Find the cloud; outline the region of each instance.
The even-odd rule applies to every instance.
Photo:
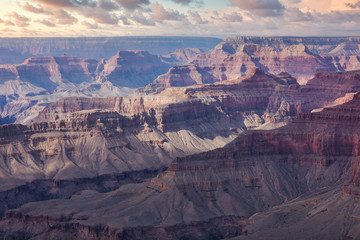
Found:
[[[7,21],[4,21],[4,24],[7,26],[15,26],[15,23],[9,20],[5,20]]]
[[[302,0],[287,0],[286,2],[290,4],[298,4],[302,2]]]
[[[194,3],[198,5],[203,5],[204,3],[203,1],[199,0],[172,0],[173,2],[183,5],[189,5],[190,3]]]
[[[13,12],[7,15],[13,20],[10,23],[9,21],[9,25],[12,25],[14,21],[15,23],[15,25],[19,27],[25,27],[29,26],[29,24],[28,22],[32,19],[25,17],[27,16],[21,15],[17,14],[19,13]]]
[[[56,24],[48,20],[38,20],[37,22],[49,27],[56,27]]]
[[[55,11],[53,15],[54,15],[54,19],[55,19],[57,24],[68,25],[74,24],[78,22],[78,19],[76,18],[66,11],[61,9],[59,9]]]
[[[150,1],[148,0],[116,0],[117,3],[124,8],[128,10],[132,10],[132,11],[136,9],[142,8],[143,6],[150,5]]]
[[[115,25],[117,25],[120,19],[120,18],[117,14],[113,13],[110,13],[103,10],[93,11],[89,11],[86,9],[81,10],[83,11],[79,11],[80,14],[88,18],[91,18],[96,22],[100,24]]]
[[[349,3],[345,3],[346,6],[352,8],[353,9],[360,8],[360,1],[359,1],[354,4]]]
[[[316,12],[314,13],[313,14],[314,17],[316,22],[328,23],[333,24],[338,24],[342,23],[353,22],[357,23],[360,22],[360,11],[356,10],[352,11],[333,11],[324,14]]]
[[[301,22],[312,21],[314,20],[314,16],[309,12],[305,13],[300,10],[297,8],[290,8],[286,9],[286,19],[291,22]]]
[[[140,25],[150,26],[154,26],[155,24],[155,22],[153,20],[149,19],[145,16],[144,15],[142,12],[136,11],[138,12],[136,12],[131,16],[131,20],[135,21],[136,22],[142,24]]]
[[[52,12],[49,11],[45,9],[39,5],[36,7],[32,5],[31,5],[27,2],[26,1],[25,5],[21,5],[20,3],[17,3],[19,7],[20,6],[23,9],[30,12],[39,14],[43,14],[52,15]]]
[[[193,1],[194,0],[172,0],[173,2],[184,5],[187,5]]]
[[[0,23],[1,23],[7,26],[15,26],[15,23],[11,22],[13,21],[8,20],[4,20],[0,19]]]
[[[98,1],[92,0],[32,0],[34,1],[50,7],[55,7],[64,9],[68,10],[81,11],[85,9],[93,11],[103,10],[108,11],[115,11],[120,9],[120,7],[118,3],[113,1],[114,0],[96,0]],[[33,10],[37,11],[35,10],[39,9],[34,9],[34,6],[31,6]]]
[[[119,16],[120,15],[114,11],[118,11],[121,8],[119,4],[123,4],[124,7],[134,8],[144,3],[148,2],[148,0],[116,0],[75,0],[32,0],[45,5],[56,9],[57,13],[53,13],[57,19],[57,23],[62,24],[72,24],[78,21],[71,13],[76,13],[85,17],[90,18],[94,21],[99,24],[113,25],[117,25],[121,19],[122,23],[130,24],[124,18]]]
[[[120,20],[123,24],[124,25],[132,25],[128,18],[124,16],[120,16]]]
[[[282,16],[285,8],[279,1],[280,0],[230,0],[231,4],[240,8],[246,10],[250,11],[253,14],[260,17],[275,17]]]
[[[13,12],[12,13],[8,15],[10,17],[16,20],[17,21],[23,22],[27,22],[31,20],[25,16],[21,15],[17,14],[19,13]]]
[[[16,33],[16,31],[14,29],[10,28],[6,28],[4,29],[0,29],[1,32],[11,32]]]
[[[119,5],[116,3],[112,1],[108,0],[99,0],[98,3],[98,7],[104,10],[109,11],[114,11],[119,9]]]
[[[203,19],[198,12],[193,11],[189,10],[188,12],[190,16],[195,23],[196,24],[208,24],[209,22],[210,21],[204,20]]]
[[[83,21],[82,24],[84,26],[88,29],[98,29],[99,27],[99,25],[95,23],[95,24],[90,23],[86,21]]]
[[[47,5],[55,7],[71,7],[75,8],[80,7],[95,7],[97,6],[95,1],[89,0],[34,0],[34,1]]]
[[[179,21],[186,20],[186,16],[183,14],[182,14],[175,10],[169,8],[165,9],[162,5],[157,2],[154,2],[151,6],[150,8],[152,12],[151,17],[152,20],[157,22],[168,21]]]
[[[243,20],[243,19],[242,15],[239,14],[235,12],[233,12],[229,14],[225,13],[223,14],[222,19],[223,21],[228,22],[242,22]]]

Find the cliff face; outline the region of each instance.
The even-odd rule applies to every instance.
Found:
[[[64,55],[60,57],[35,57],[27,59],[24,63],[17,65],[0,65],[0,94],[5,99],[1,104],[0,113],[3,119],[7,119],[10,123],[14,121],[25,123],[30,123],[42,109],[49,103],[65,97],[75,96],[90,97],[119,96],[127,95],[133,92],[133,88],[144,86],[150,83],[159,75],[166,72],[171,65],[165,62],[158,56],[152,55],[144,51],[120,51],[108,61],[103,60],[83,59]]]
[[[266,74],[260,69],[255,69],[252,73],[245,77],[232,81],[227,81],[220,84],[214,84],[186,87],[168,88],[156,94],[140,95],[134,95],[126,97],[102,99],[84,99],[80,98],[64,99],[48,106],[39,115],[38,121],[43,121],[54,120],[64,117],[69,112],[92,109],[110,109],[118,112],[121,114],[135,114],[143,112],[153,112],[159,124],[166,124],[175,122],[193,120],[193,118],[202,118],[208,116],[229,114],[235,118],[232,119],[241,118],[245,119],[251,116],[259,122],[253,122],[254,126],[267,122],[276,122],[276,119],[270,120],[279,111],[279,121],[297,115],[297,101],[293,101],[292,96],[297,93],[299,86],[293,78],[287,74],[277,75]]]
[[[162,56],[163,60],[174,63],[174,65],[181,65],[186,64],[192,61],[195,56],[205,51],[203,49],[195,48],[187,48],[185,49],[178,49],[173,52],[169,54],[165,55]]]
[[[63,56],[61,57],[39,57],[27,59],[23,64],[16,66],[11,66],[10,69],[15,67],[15,76],[8,77],[10,76],[4,76],[0,81],[5,82],[11,80],[18,80],[29,83],[50,92],[54,90],[60,85],[66,83],[77,83],[88,82],[95,78],[95,72],[98,66],[98,61],[96,60],[74,58],[74,57]],[[4,65],[3,68],[6,72],[6,68]]]
[[[294,117],[300,109],[297,102],[291,99],[299,87],[295,80],[288,75],[276,76],[267,74],[258,69],[247,77],[218,84],[179,88],[170,88],[154,95],[149,95],[93,99],[85,98],[71,98],[63,99],[46,107],[39,116],[38,121],[30,125],[5,125],[0,127],[0,147],[5,159],[2,164],[1,177],[14,180],[34,179],[86,177],[135,170],[150,169],[163,167],[174,157],[213,149],[229,142],[240,132],[246,129],[256,128],[264,124],[271,128],[280,122],[287,121]]]
[[[107,61],[75,58],[66,56],[58,57],[33,57],[26,60],[23,64],[0,66],[0,89],[4,89],[0,94],[6,98],[5,104],[1,108],[1,116],[4,123],[10,123],[15,121],[19,123],[30,123],[42,109],[44,105],[64,97],[76,96],[87,97],[122,96],[133,92],[132,88],[147,86],[138,90],[139,93],[154,93],[164,88],[174,86],[179,87],[237,79],[252,72],[255,68],[260,67],[267,73],[278,74],[282,72],[288,72],[302,84],[306,82],[319,71],[342,71],[355,70],[360,67],[359,57],[355,56],[357,38],[340,38],[336,39],[320,38],[243,38],[227,39],[209,52],[202,53],[200,49],[192,48],[178,50],[162,57],[149,54],[148,52],[136,50],[132,51],[120,51]],[[185,63],[187,65],[173,66],[180,63]]]
[[[119,51],[116,55],[109,59],[104,66],[104,70],[101,76],[102,80],[109,81],[116,86],[122,86],[126,87],[133,88],[141,87],[150,83],[158,76],[164,73],[169,69],[170,65],[163,62],[159,56],[151,55],[147,52],[143,51]]]
[[[340,38],[336,39],[316,38],[262,38],[240,37],[227,39],[209,52],[199,54],[195,56],[190,64],[171,68],[168,73],[158,77],[154,82],[145,88],[138,91],[143,92],[156,92],[156,89],[171,86],[187,86],[195,84],[210,83],[227,80],[232,80],[250,73],[255,68],[259,67],[272,74],[278,74],[282,72],[287,72],[296,78],[300,84],[304,84],[315,75],[318,71],[344,71],[359,70],[360,64],[358,55],[359,51],[359,43],[357,38]],[[353,46],[352,48],[348,47],[339,47],[345,44]]]
[[[360,37],[248,37],[234,37],[226,39],[224,42],[218,45],[218,48],[223,48],[228,51],[232,51],[234,52],[244,44],[257,44],[263,46],[271,46],[277,49],[281,49],[283,46],[287,46],[301,44],[306,45],[313,52],[320,55],[342,55],[347,56],[354,55],[358,55],[360,41]]]
[[[22,81],[51,92],[61,85],[73,83],[77,84],[89,82],[95,82],[95,80],[100,79],[103,81],[109,80],[114,86],[123,87],[129,87],[133,88],[145,85],[149,83],[159,75],[167,71],[170,65],[162,61],[158,56],[152,55],[144,51],[120,51],[107,61],[91,59],[83,59],[64,55],[60,57],[35,57],[25,60],[22,64],[16,65],[4,65],[0,66],[0,82],[4,83],[5,81],[16,80]]]
[[[267,233],[270,239],[287,239],[291,237],[286,231],[282,233],[273,230],[274,226],[281,229],[291,228],[299,232],[298,239],[305,238],[315,235],[320,238],[327,236],[357,236],[357,216],[350,215],[359,212],[356,193],[358,170],[360,111],[360,93],[357,93],[349,102],[317,112],[300,114],[298,118],[287,126],[269,131],[262,130],[246,132],[224,147],[207,152],[177,158],[169,165],[168,169],[150,180],[139,184],[122,185],[117,191],[106,193],[87,191],[68,200],[52,200],[44,202],[27,204],[18,209],[7,211],[0,225],[2,236],[39,236],[50,239],[54,236],[72,237],[76,235],[85,238],[105,238],[124,239],[128,236],[138,239],[156,236],[160,239],[171,237],[177,239],[187,236],[189,228],[194,239],[207,239],[209,232],[215,239],[238,237],[247,234],[247,238],[257,239]],[[315,231],[310,233],[304,230],[304,226]],[[347,227],[334,228],[334,223],[342,227],[345,222]],[[343,203],[352,210],[341,209]],[[322,223],[315,226],[322,229],[314,229],[315,223]]]
[[[38,120],[41,121],[54,120],[69,112],[88,109],[109,109],[117,111],[121,114],[133,114],[154,109],[156,113],[165,111],[164,105],[170,104],[177,106],[179,113],[174,115],[180,117],[186,103],[195,106],[201,106],[206,105],[206,112],[209,116],[216,112],[222,112],[233,115],[238,111],[247,113],[242,113],[248,124],[252,123],[258,126],[256,122],[261,123],[274,123],[284,121],[291,119],[301,112],[307,112],[333,104],[334,100],[341,101],[346,101],[346,95],[360,90],[360,84],[359,71],[341,72],[319,72],[305,86],[299,86],[294,78],[285,72],[278,75],[265,74],[261,69],[254,69],[252,73],[245,77],[239,78],[235,80],[228,80],[213,84],[199,85],[187,87],[177,87],[162,89],[157,89],[157,94],[144,94],[134,95],[127,97],[103,99],[65,99],[49,106],[40,113]],[[179,68],[174,68],[180,71],[179,76],[184,76],[184,72]],[[198,114],[205,110],[198,109]],[[338,98],[345,97],[343,100]],[[196,101],[198,105],[194,104]]]

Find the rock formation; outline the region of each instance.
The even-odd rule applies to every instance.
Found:
[[[169,69],[170,65],[166,64],[162,61],[160,57],[152,55],[145,51],[119,51],[116,55],[109,59],[103,67],[103,72],[101,73],[101,77],[102,81],[108,81],[112,83],[116,86],[122,86],[131,88],[135,88],[139,87],[144,86],[152,82],[158,76],[164,73]]]
[[[243,78],[218,84],[179,88],[169,88],[155,95],[150,95],[93,99],[85,98],[68,98],[49,105],[40,114],[37,122],[27,126],[21,125],[5,125],[0,127],[0,141],[2,145],[4,160],[1,170],[1,177],[15,184],[32,179],[66,179],[76,177],[93,177],[98,175],[164,167],[174,157],[204,151],[222,146],[230,141],[240,132],[246,129],[256,128],[265,124],[269,129],[295,117],[299,109],[298,102],[291,99],[299,87],[295,80],[287,75],[277,76],[266,74],[258,68],[253,74]]]
[[[164,60],[169,61],[175,63],[174,65],[181,65],[186,64],[192,61],[195,56],[203,52],[203,50],[198,48],[187,48],[185,49],[178,49],[171,53],[167,55],[164,55],[162,56]]]
[[[134,88],[146,85],[153,81],[157,76],[167,71],[171,65],[165,62],[158,56],[152,55],[147,52],[141,51],[120,51],[107,61],[103,60],[83,59],[64,55],[60,57],[35,57],[27,59],[24,63],[17,65],[0,65],[0,95],[5,99],[1,103],[1,108],[0,112],[4,123],[18,122],[25,123],[29,123],[37,116],[38,112],[42,110],[44,106],[59,99],[72,96],[95,97],[120,96],[132,93]]]
[[[254,68],[259,67],[272,74],[278,74],[282,72],[287,72],[297,79],[300,84],[304,84],[318,72],[323,71],[351,71],[360,69],[360,59],[357,54],[359,50],[339,51],[335,50],[337,44],[350,44],[359,46],[359,39],[340,39],[282,38],[253,38],[239,37],[227,39],[208,52],[195,55],[190,63],[182,66],[177,66],[170,69],[168,73],[158,77],[154,82],[145,88],[138,91],[141,92],[156,92],[156,89],[171,86],[186,86],[203,83],[209,83],[227,80],[231,80],[249,74]]]
[[[60,199],[26,204],[20,208],[7,211],[0,225],[2,237],[31,237],[36,236],[49,239],[57,237],[74,238],[150,239],[154,237],[161,239],[173,238],[180,239],[190,236],[195,239],[208,239],[206,232],[216,239],[237,237],[247,239],[256,239],[265,234],[270,239],[302,239],[314,236],[321,238],[332,236],[339,238],[350,237],[357,238],[359,233],[357,229],[357,215],[359,211],[356,190],[346,191],[349,186],[357,187],[358,165],[357,160],[359,151],[358,131],[360,123],[360,93],[357,93],[349,102],[317,112],[300,114],[298,118],[288,125],[281,128],[269,131],[261,130],[246,132],[224,147],[207,152],[177,158],[169,165],[168,169],[150,180],[141,183],[124,185],[115,191],[104,193],[86,191],[67,200]],[[295,232],[281,231],[277,230],[288,228]],[[15,126],[14,131],[22,130]],[[294,232],[299,233],[294,237]]]

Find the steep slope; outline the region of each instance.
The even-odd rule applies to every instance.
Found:
[[[104,69],[101,75],[102,80],[108,81],[117,86],[121,86],[125,87],[134,88],[144,86],[152,82],[158,76],[164,73],[169,69],[170,65],[164,63],[159,56],[152,55],[145,51],[119,51],[116,55],[109,59],[104,66]]]
[[[259,67],[272,74],[278,74],[282,72],[287,72],[296,78],[300,84],[304,84],[315,75],[318,71],[351,71],[360,69],[360,60],[356,51],[335,51],[330,54],[330,49],[335,48],[337,44],[359,44],[359,38],[349,39],[295,38],[264,38],[239,37],[227,39],[208,52],[199,54],[194,56],[193,61],[188,64],[170,69],[168,73],[158,77],[154,82],[145,88],[138,91],[143,92],[156,92],[156,89],[171,86],[187,86],[195,84],[215,82],[235,79],[250,73],[254,68]]]
[[[92,238],[135,239],[182,239],[190,236],[194,239],[207,239],[211,236],[215,239],[229,238],[244,235],[249,235],[243,239],[256,239],[265,235],[270,239],[302,239],[312,237],[323,238],[328,237],[343,238],[348,237],[358,237],[358,205],[357,194],[343,190],[349,183],[354,184],[352,172],[357,172],[357,159],[359,154],[360,92],[347,103],[318,112],[301,114],[296,120],[284,127],[270,131],[252,131],[242,134],[227,146],[204,153],[177,158],[170,164],[167,170],[151,180],[143,183],[124,185],[114,192],[104,193],[87,191],[68,200],[54,200],[27,204],[18,209],[7,211],[0,225],[2,236],[12,237],[19,236],[38,237],[52,239],[56,237],[71,238],[78,237],[82,239]],[[51,221],[51,227],[46,223]]]
[[[11,123],[15,121],[21,123],[30,123],[47,104],[62,98],[71,96],[94,97],[122,96],[132,93],[134,88],[146,85],[153,81],[157,76],[167,71],[171,65],[161,60],[159,56],[152,55],[147,52],[141,51],[120,51],[108,61],[103,60],[83,59],[64,55],[60,57],[35,57],[27,59],[24,63],[17,65],[4,65],[0,66],[0,94],[4,100],[1,104],[1,116],[4,120],[3,123]]]
[[[354,50],[358,49],[360,42],[360,37],[253,37],[245,36],[243,37],[236,37],[228,38],[222,43],[217,46],[224,46],[224,49],[227,49],[231,51],[236,51],[237,48],[241,48],[242,45],[247,44],[255,44],[263,46],[272,47],[280,49],[284,46],[288,46],[302,44],[308,47],[310,51],[316,54],[323,55],[337,55],[337,54],[346,56],[357,55],[360,53]],[[344,51],[337,52],[338,49],[342,49]]]
[[[164,119],[163,124],[175,120],[187,120],[195,114],[196,117],[209,116],[216,114],[224,115],[229,114],[233,115],[233,120],[238,119],[249,127],[253,125],[256,127],[267,122],[277,122],[271,117],[276,117],[277,112],[280,121],[296,116],[297,112],[297,101],[292,101],[297,92],[299,87],[294,78],[287,74],[277,75],[266,74],[260,69],[254,69],[252,73],[247,76],[231,81],[226,81],[216,84],[209,84],[186,87],[167,88],[156,94],[141,95],[141,94],[118,98],[100,99],[65,99],[60,101],[45,108],[39,115],[38,121],[50,121],[63,118],[67,113],[82,110],[104,108],[114,110],[122,114],[135,114],[144,111],[150,111],[155,110],[155,115],[159,112],[166,112],[166,116],[171,120]],[[188,113],[182,115],[182,111],[190,111],[195,111],[192,114]],[[177,112],[175,106],[179,106]]]
[[[165,167],[172,157],[205,151],[221,146],[232,140],[237,134],[245,129],[258,127],[265,123],[275,123],[290,119],[297,114],[296,103],[291,102],[291,96],[298,87],[296,81],[288,76],[282,77],[266,74],[258,69],[247,77],[222,84],[208,85],[186,88],[169,88],[156,95],[151,95],[92,99],[88,98],[68,98],[49,105],[39,115],[38,122],[31,125],[5,125],[0,128],[2,135],[2,151],[4,159],[1,170],[1,178],[18,180],[87,177],[128,171],[158,168]]]
[[[173,65],[181,65],[186,64],[192,61],[195,56],[203,52],[204,52],[204,50],[197,48],[186,48],[184,49],[178,49],[173,52],[169,54],[165,55],[162,56],[164,60],[175,63],[177,63]]]

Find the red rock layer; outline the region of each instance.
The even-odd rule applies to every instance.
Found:
[[[151,84],[145,88],[138,91],[143,92],[154,92],[158,88],[173,86],[186,86],[195,84],[221,81],[234,79],[250,73],[254,68],[259,67],[272,74],[278,74],[282,72],[287,72],[296,78],[299,83],[304,84],[315,75],[316,72],[323,71],[348,71],[360,69],[360,59],[355,55],[343,55],[337,51],[339,55],[324,55],[316,54],[310,51],[308,47],[313,47],[314,52],[317,48],[308,41],[297,40],[288,42],[286,39],[268,38],[262,38],[257,40],[256,38],[234,38],[226,40],[209,52],[196,55],[190,64],[171,69],[168,73],[159,77]],[[180,71],[186,76],[181,79]]]
[[[314,165],[329,168],[335,163],[340,166],[342,172],[346,173],[346,169],[352,165],[353,171],[350,183],[343,188],[347,194],[360,195],[359,191],[360,187],[359,180],[359,161],[358,161],[360,150],[359,136],[360,118],[360,93],[353,96],[355,97],[349,102],[335,107],[326,108],[320,112],[308,113],[300,114],[298,118],[286,126],[272,131],[252,131],[240,136],[226,147],[208,152],[182,158],[177,158],[169,167],[167,173],[173,176],[184,171],[192,171],[194,175],[202,171],[209,171],[209,169],[215,169],[219,170],[223,168],[239,169],[260,158],[271,159],[282,163],[293,164],[306,164],[310,163]],[[257,177],[248,180],[257,186]],[[156,183],[162,188],[166,188],[167,184]],[[266,184],[260,180],[259,185]]]
[[[55,120],[59,118],[63,118],[67,113],[81,110],[98,109],[107,109],[116,111],[121,114],[135,114],[146,112],[150,115],[154,115],[159,124],[166,124],[203,118],[219,115],[229,114],[235,117],[243,118],[249,115],[256,114],[266,122],[275,122],[292,116],[296,116],[299,108],[297,101],[292,101],[292,95],[297,93],[298,85],[295,80],[286,74],[277,76],[266,74],[260,69],[255,69],[249,76],[232,81],[224,82],[222,84],[206,85],[182,88],[168,88],[156,94],[150,95],[135,95],[127,97],[102,99],[92,99],[76,98],[64,99],[48,106],[39,115],[38,121],[42,121]]]

